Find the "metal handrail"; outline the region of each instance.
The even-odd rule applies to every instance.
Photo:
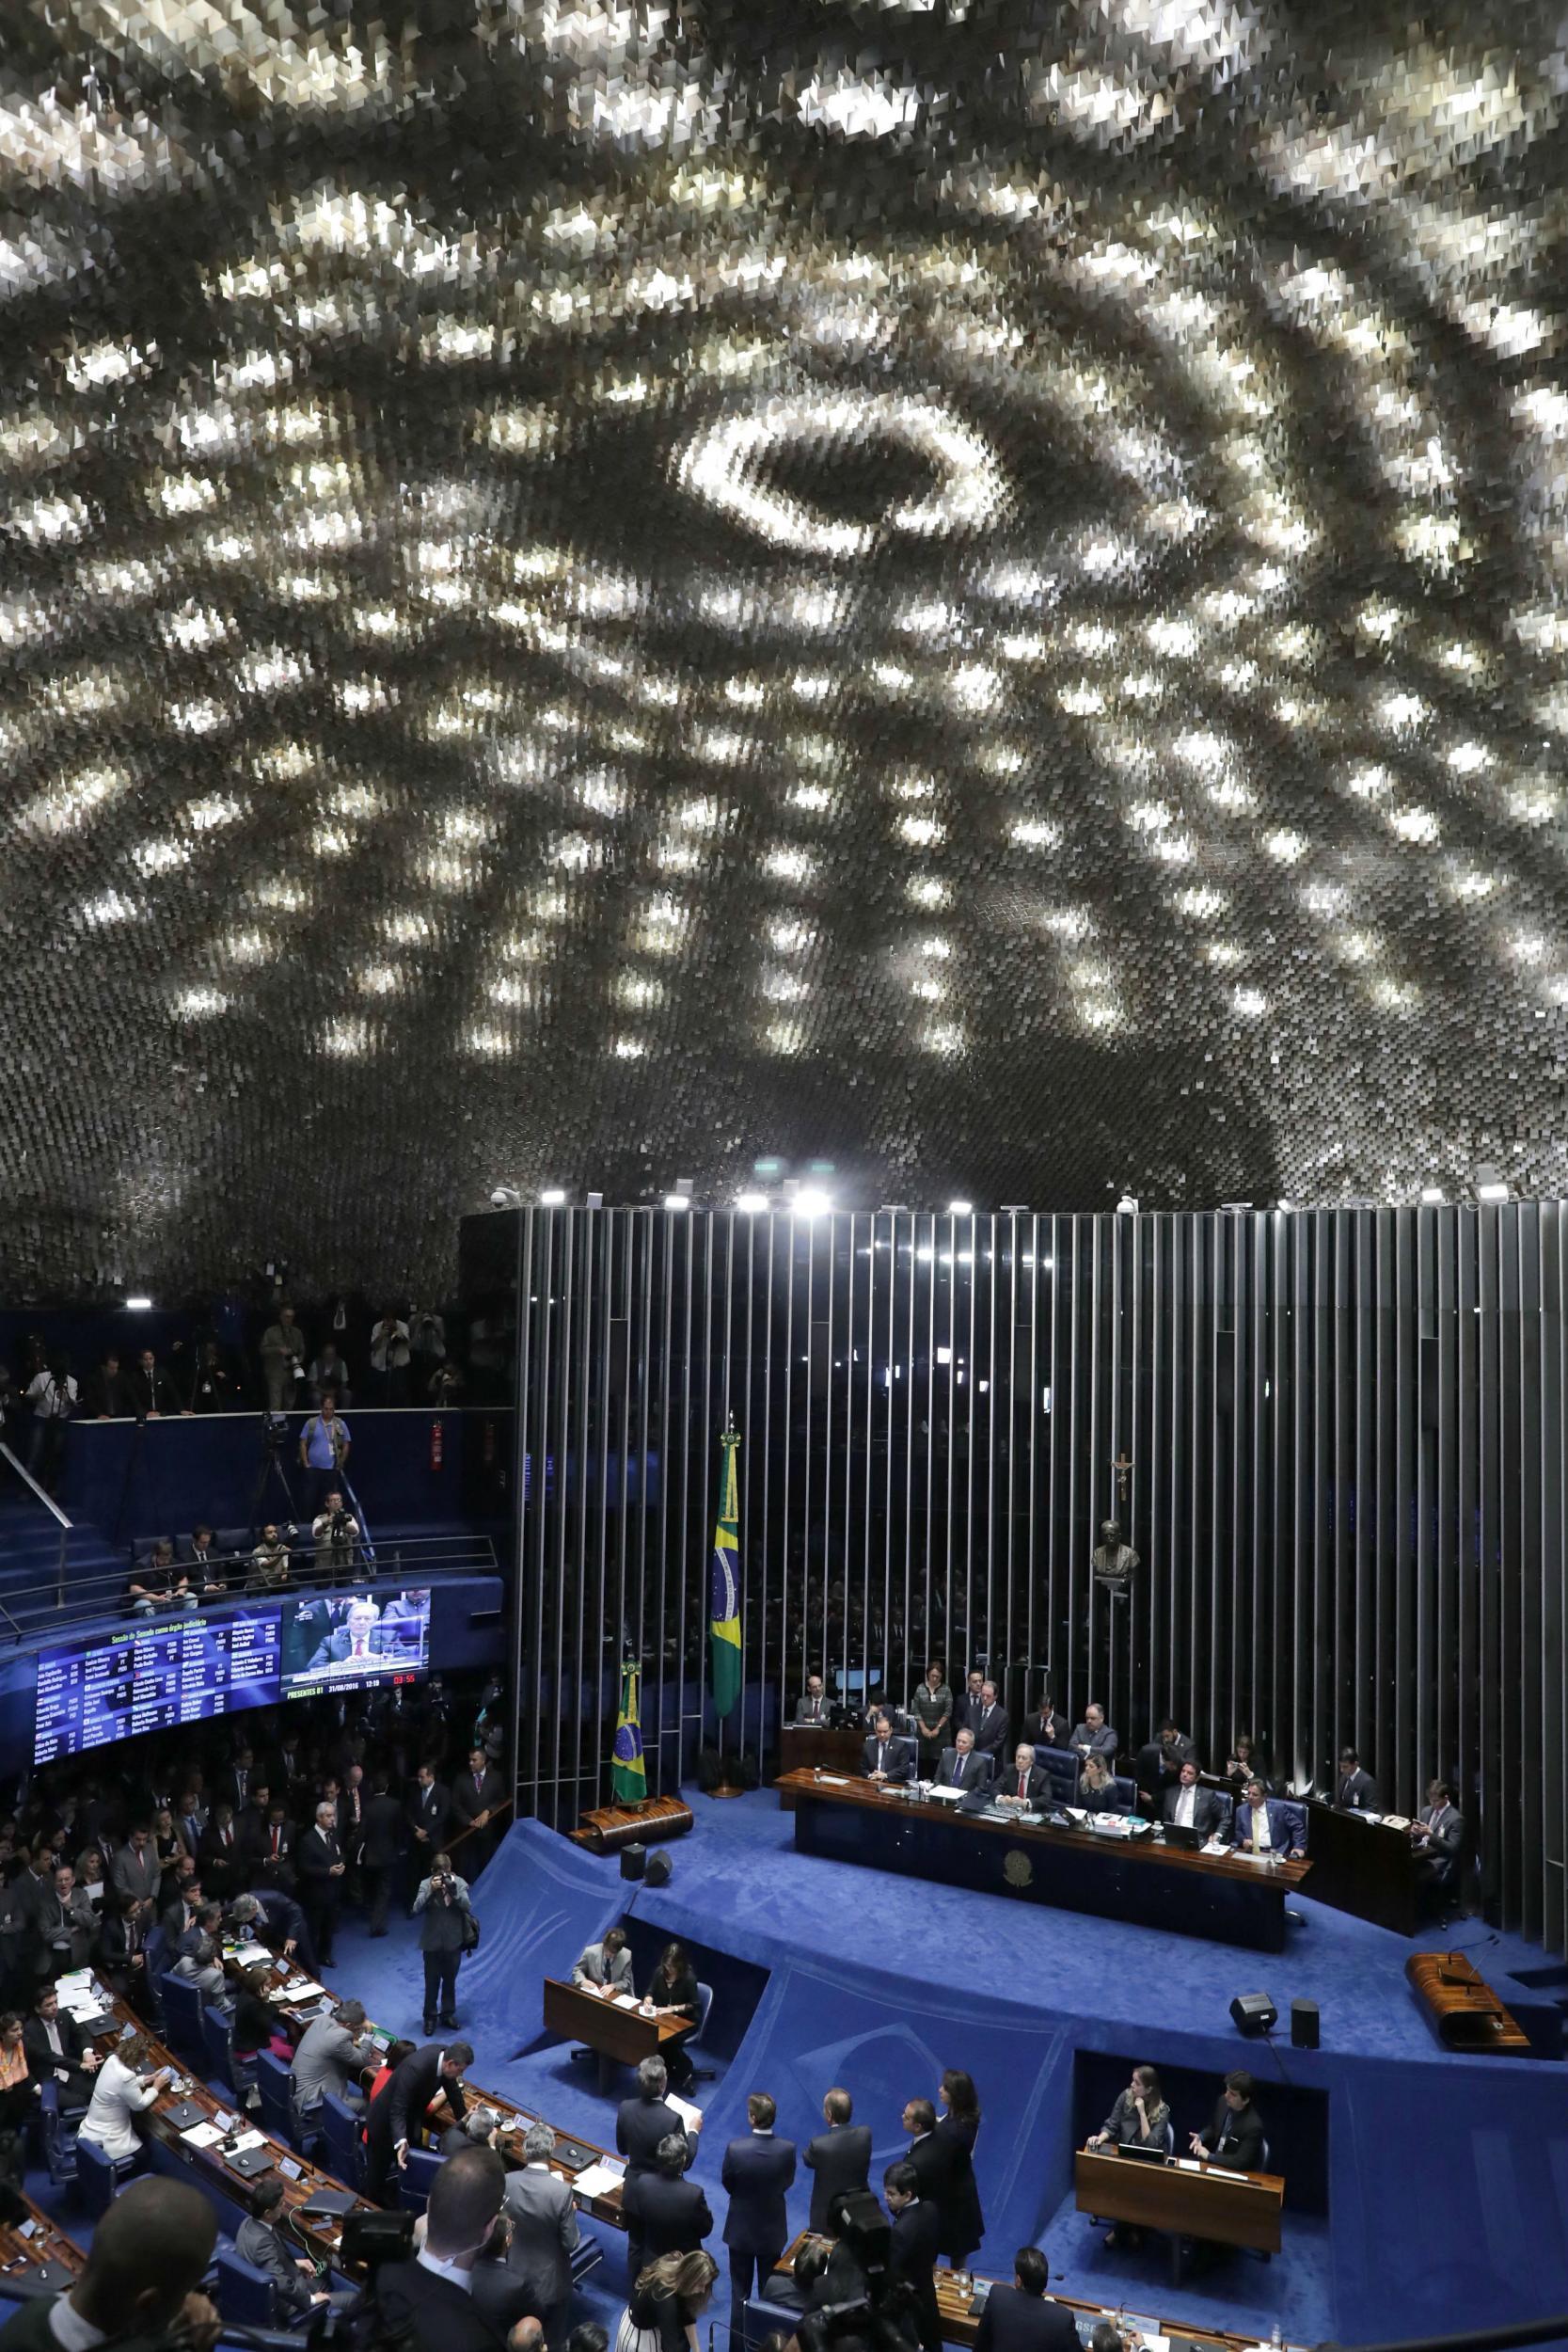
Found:
[[[11,1467],[26,1486],[55,1520],[60,1530],[55,1579],[56,1606],[63,1608],[65,1599],[68,1541],[73,1524],[57,1503],[37,1481],[8,1447],[0,1442],[0,1454]]]
[[[462,1575],[499,1573],[494,1543],[488,1536],[410,1537],[385,1549],[382,1559],[365,1563],[362,1571],[346,1579],[316,1574],[314,1546],[291,1547],[289,1584],[272,1589],[273,1597],[293,1591],[312,1590],[339,1581],[388,1585]],[[58,1593],[50,1585],[34,1585],[6,1594],[0,1611],[15,1645],[26,1639],[26,1629],[46,1618],[54,1622],[119,1613],[125,1591],[126,1570],[81,1577]],[[240,1590],[230,1588],[206,1597],[202,1606],[216,1610],[247,1597]],[[214,1554],[215,1566],[248,1565],[249,1552]],[[175,1571],[190,1564],[175,1561]],[[129,1565],[136,1565],[133,1549]]]

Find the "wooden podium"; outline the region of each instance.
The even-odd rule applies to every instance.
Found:
[[[648,1798],[637,1804],[614,1804],[582,1814],[580,1827],[569,1834],[572,1840],[597,1853],[611,1853],[630,1844],[653,1842],[686,1834],[693,1828],[694,1817],[689,1807],[678,1798],[664,1796]]]

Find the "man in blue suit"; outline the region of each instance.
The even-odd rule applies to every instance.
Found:
[[[1233,1822],[1233,1839],[1239,1851],[1256,1853],[1272,1852],[1299,1859],[1302,1850],[1296,1841],[1291,1820],[1282,1801],[1268,1796],[1264,1783],[1256,1777],[1247,1782]]]
[[[1079,2338],[1071,2312],[1044,2295],[1049,2274],[1045,2256],[1034,2245],[1021,2248],[1015,2256],[1013,2286],[993,2285],[987,2299],[975,2339],[975,2352],[1077,2352]]]
[[[774,2134],[776,2108],[773,2097],[757,2091],[747,2098],[750,2135],[728,2142],[722,2158],[721,2184],[730,2200],[722,2236],[729,2254],[732,2337],[740,2340],[744,2303],[752,2292],[754,2273],[759,2294],[764,2294],[789,2235],[785,2199],[797,2172],[797,2144]]]

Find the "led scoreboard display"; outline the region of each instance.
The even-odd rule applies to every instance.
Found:
[[[265,1604],[253,1612],[203,1620],[194,1614],[161,1618],[93,1641],[43,1652],[38,1661],[34,1753],[35,1765],[111,1744],[118,1740],[275,1701],[279,1688],[279,1611]]]

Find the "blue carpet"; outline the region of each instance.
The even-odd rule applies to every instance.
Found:
[[[1462,2058],[1439,2048],[1403,1983],[1404,1941],[1309,1903],[1285,1954],[1270,1956],[794,1855],[789,1820],[768,1793],[718,1804],[695,1795],[696,1832],[670,1847],[675,1875],[666,1889],[627,1886],[615,1860],[589,1857],[531,1821],[515,1825],[474,1891],[485,1941],[460,1979],[460,2016],[477,2053],[474,2076],[604,2142],[612,2139],[614,2099],[598,2096],[594,2073],[540,2038],[540,1979],[568,1967],[578,1947],[624,1914],[642,1931],[708,1947],[717,2004],[730,2012],[732,2061],[699,2096],[707,2122],[695,2169],[722,2228],[722,2142],[744,2128],[744,2093],[761,2086],[780,2101],[780,2129],[800,2138],[816,2127],[822,2090],[845,2080],[873,2129],[879,2165],[902,2148],[898,2110],[953,2063],[974,2074],[986,2112],[977,2166],[988,2228],[977,2267],[1002,2272],[1019,2243],[1042,2244],[1066,2290],[1140,2312],[1311,2341],[1437,2333],[1568,2309],[1568,2066]],[[1325,2182],[1327,2211],[1287,2211],[1284,2254],[1269,2265],[1237,2254],[1173,2293],[1162,2248],[1111,2252],[1072,2205],[1071,2161],[1088,2086],[1111,2060],[1148,2058],[1194,2090],[1178,2125],[1205,2121],[1212,2085],[1229,2065],[1251,2063],[1271,2130],[1327,2131],[1327,2150],[1275,2146],[1279,2169]],[[359,1994],[379,2022],[418,2034],[421,1979],[411,1925],[372,1943],[355,1922],[341,1935],[334,1984]],[[1232,1994],[1253,1988],[1320,2002],[1324,2046],[1315,2053],[1242,2042],[1227,2016]],[[1470,1921],[1438,1942],[1467,1947],[1506,1998],[1509,1968],[1541,1968],[1542,1953]],[[585,2301],[607,2323],[623,2289],[624,2248],[607,2233],[607,2262]],[[792,2227],[804,2223],[810,2184],[805,2175],[789,2206]]]

